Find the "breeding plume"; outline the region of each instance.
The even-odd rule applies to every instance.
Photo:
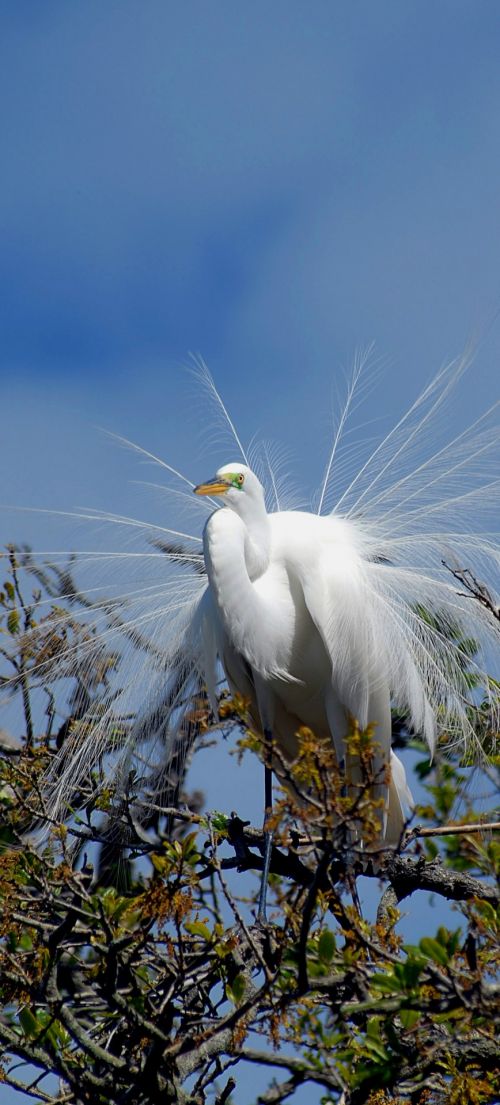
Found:
[[[262,485],[249,467],[234,462],[219,469],[215,478],[195,488],[195,493],[220,497],[224,507],[211,515],[204,529],[204,556],[209,582],[199,608],[199,630],[205,662],[203,674],[216,710],[216,670],[212,659],[219,657],[231,688],[250,701],[253,717],[269,740],[277,743],[281,759],[291,764],[298,753],[296,732],[305,724],[319,737],[333,740],[340,771],[346,760],[345,740],[354,717],[364,729],[370,721],[376,728],[375,776],[380,776],[379,790],[386,793],[387,816],[383,818],[385,836],[396,844],[401,834],[409,798],[403,766],[392,753],[391,783],[387,789],[381,782],[391,758],[391,699],[403,703],[402,686],[408,689],[403,701],[412,700],[414,720],[434,745],[435,718],[402,634],[391,637],[378,611],[378,595],[382,600],[382,590],[377,580],[376,552],[353,523],[343,518],[296,511],[267,513]],[[391,674],[398,650],[400,673],[396,680]]]
[[[384,439],[369,451],[358,438],[356,470],[346,479],[347,450],[342,445],[362,367],[356,369],[346,405],[337,424],[315,511],[286,509],[290,477],[278,478],[266,447],[248,456],[207,371],[201,379],[224,422],[239,456],[212,473],[200,471],[196,485],[165,462],[141,450],[175,481],[172,491],[210,514],[194,534],[111,515],[111,522],[146,533],[157,548],[144,553],[141,566],[160,565],[161,577],[130,592],[124,631],[133,657],[133,677],[89,736],[67,745],[51,776],[56,800],[64,799],[110,747],[111,718],[136,711],[138,692],[143,704],[124,744],[122,735],[108,769],[127,777],[135,757],[147,786],[163,797],[176,785],[173,776],[197,737],[190,706],[192,695],[205,686],[215,715],[223,681],[249,699],[254,722],[289,763],[294,757],[298,727],[305,725],[334,744],[339,772],[343,770],[349,718],[373,727],[379,754],[375,766],[382,781],[378,792],[382,796],[381,837],[387,844],[398,842],[410,798],[402,765],[391,751],[391,712],[403,714],[411,731],[425,738],[431,751],[442,735],[450,743],[477,744],[476,707],[482,703],[494,727],[497,709],[487,673],[498,657],[498,622],[488,604],[477,600],[452,572],[467,571],[493,591],[499,564],[498,540],[489,530],[499,503],[498,455],[500,438],[495,406],[455,436],[448,433],[451,396],[465,368],[462,362],[443,368]],[[136,640],[150,629],[145,656]],[[122,549],[120,557],[139,555]]]

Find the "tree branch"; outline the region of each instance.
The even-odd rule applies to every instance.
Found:
[[[495,888],[465,872],[459,872],[448,869],[438,859],[428,862],[420,859],[416,861],[402,856],[394,856],[385,865],[384,874],[389,880],[395,891],[398,901],[402,900],[418,890],[435,893],[449,900],[462,901],[478,898],[495,906],[499,905],[499,894]]]

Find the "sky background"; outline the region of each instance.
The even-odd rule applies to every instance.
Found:
[[[0,2],[1,171],[0,176],[0,304],[1,500],[6,504],[64,510],[88,506],[148,516],[169,524],[165,505],[129,481],[155,478],[97,428],[125,435],[172,463],[197,482],[234,456],[210,437],[211,418],[186,367],[190,351],[205,357],[245,442],[257,431],[289,447],[293,475],[308,497],[320,481],[331,434],[331,407],[357,350],[373,342],[384,371],[377,376],[360,419],[360,435],[386,430],[438,368],[473,338],[480,340],[475,362],[461,390],[453,418],[460,427],[496,397],[500,357],[500,75],[500,10],[495,0],[361,0],[357,2],[181,3],[88,0],[84,3]],[[0,514],[2,541],[29,539],[37,549],[89,547],[97,538],[82,525],[4,508]],[[205,782],[214,776],[214,804],[224,804],[224,787],[242,785],[227,769],[224,748],[214,771],[204,766]],[[250,1080],[241,1090],[241,1102],[252,1100]]]

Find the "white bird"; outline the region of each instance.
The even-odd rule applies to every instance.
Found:
[[[376,728],[374,775],[381,780],[373,795],[384,796],[388,808],[382,824],[385,842],[398,844],[411,798],[406,784],[404,768],[391,751],[391,698],[395,694],[389,683],[390,661],[369,569],[374,567],[370,549],[355,525],[342,518],[324,517],[301,511],[267,512],[262,484],[247,466],[235,461],[219,469],[215,478],[194,488],[196,494],[222,497],[223,509],[215,510],[204,528],[204,558],[210,584],[199,607],[199,629],[205,661],[203,676],[216,711],[214,658],[219,656],[230,688],[250,701],[250,712],[263,733],[279,747],[280,759],[291,765],[298,752],[297,731],[307,725],[317,737],[333,740],[338,764],[343,770],[346,758],[346,738],[354,717],[364,729],[371,722]],[[423,720],[429,707],[422,690],[418,720]],[[392,766],[390,786],[382,783],[388,763]],[[428,738],[433,741],[433,717],[426,718]]]
[[[449,571],[449,565],[470,570],[490,587],[500,561],[497,537],[485,531],[499,498],[498,456],[500,439],[495,406],[450,440],[439,442],[453,390],[465,367],[465,360],[442,370],[346,484],[341,442],[360,370],[358,365],[326,468],[317,513],[281,509],[279,487],[271,471],[274,508],[266,507],[263,487],[209,375],[203,378],[243,458],[220,467],[214,479],[197,487],[164,461],[161,468],[189,486],[188,500],[207,505],[207,499],[191,496],[209,496],[214,508],[204,528],[203,547],[207,580],[196,544],[200,537],[111,515],[112,523],[148,531],[170,562],[175,579],[132,592],[128,638],[151,625],[153,646],[134,675],[99,723],[89,727],[87,735],[65,748],[49,779],[55,804],[64,800],[112,746],[113,717],[132,713],[138,686],[145,705],[125,744],[119,736],[115,778],[128,773],[137,751],[151,763],[150,785],[164,795],[193,740],[192,729],[186,737],[191,695],[205,685],[215,713],[222,669],[229,685],[250,700],[253,716],[290,762],[296,750],[296,730],[302,725],[333,741],[340,770],[345,756],[344,740],[353,716],[362,728],[374,723],[378,754],[375,770],[390,766],[390,784],[379,786],[385,807],[380,833],[386,845],[397,845],[411,798],[402,765],[391,750],[391,709],[404,714],[412,731],[425,737],[432,753],[437,736],[467,748],[477,744],[477,706],[482,703],[489,712],[492,730],[498,722],[498,699],[487,672],[498,652],[498,622],[488,605],[474,599]],[[439,434],[433,453],[425,450],[429,431]],[[332,509],[334,481],[342,488]]]

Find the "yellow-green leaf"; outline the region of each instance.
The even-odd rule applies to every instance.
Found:
[[[206,924],[200,921],[186,923],[185,928],[188,933],[195,936],[200,936],[208,942],[212,940],[212,933]]]
[[[449,954],[446,948],[436,940],[430,937],[423,937],[420,942],[420,947],[424,954],[435,962],[442,966],[446,966],[449,960]]]
[[[246,984],[243,974],[238,974],[233,980],[231,984],[226,987],[226,990],[229,997],[235,1004],[239,1004],[244,996]]]
[[[402,1009],[398,1015],[404,1029],[411,1029],[419,1021],[420,1015],[417,1010],[409,1009]]]
[[[336,945],[334,934],[329,930],[325,930],[320,935],[318,943],[318,954],[319,958],[322,962],[327,964],[331,962],[335,953]]]
[[[31,1037],[37,1035],[41,1029],[36,1018],[29,1007],[25,1006],[19,1011],[19,1021],[23,1030],[25,1035]]]
[[[10,634],[14,636],[18,633],[19,627],[19,614],[18,610],[14,607],[9,613],[7,620],[7,627]]]
[[[402,988],[401,981],[392,975],[374,975],[371,980],[373,988],[383,993],[394,993],[401,992]]]

